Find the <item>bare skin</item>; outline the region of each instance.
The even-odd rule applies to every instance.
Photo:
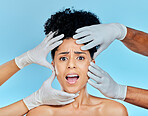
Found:
[[[79,116],[99,116],[126,116],[128,115],[125,107],[121,104],[117,102],[110,100],[96,97],[92,96],[87,93],[86,85],[89,77],[87,76],[88,68],[90,61],[94,62],[96,61],[92,60],[88,51],[89,50],[83,51],[80,49],[82,45],[80,45],[76,44],[74,39],[70,38],[71,39],[65,39],[61,45],[59,47],[55,53],[54,61],[52,63],[55,68],[57,78],[62,88],[65,92],[74,93],[78,93],[76,92],[80,91],[79,95],[75,100],[74,102],[68,105],[62,106],[43,106],[36,108],[32,110],[28,113],[28,116],[32,116],[34,115],[38,116],[41,115],[48,116],[52,115],[57,116],[70,116],[68,115],[74,116],[78,115]],[[69,74],[70,73],[74,73],[79,75],[79,78],[75,83],[71,84],[67,80],[65,75]]]
[[[148,109],[148,90],[140,89],[141,88],[132,87],[128,86],[127,89],[127,93],[125,101],[134,105],[142,107]]]
[[[34,109],[30,110],[27,116],[61,116],[128,116],[128,114],[126,108],[121,104],[115,101],[107,99],[95,97],[91,95],[88,94],[86,90],[86,87],[84,87],[81,91],[79,96],[77,97],[73,103],[63,106],[40,106]]]
[[[5,107],[1,108],[0,109],[0,116],[11,116],[9,115],[14,116],[20,116],[28,112],[29,111],[25,104],[24,104],[23,100],[21,100],[17,102]],[[0,66],[0,85],[1,85],[6,81],[17,72],[20,70],[16,64],[14,59]]]
[[[131,50],[135,52],[143,55],[148,56],[148,34],[143,32],[139,31],[129,28],[127,28],[127,34],[124,40],[121,41],[124,43],[125,47],[126,46]],[[133,87],[129,87],[128,85],[127,90],[127,95],[125,101],[132,104],[145,108],[148,108],[148,90],[141,89]],[[10,61],[0,66],[0,86],[5,82],[12,76],[17,72],[20,70],[15,63],[15,61],[13,60]],[[0,116],[4,113],[6,114],[2,116],[12,115],[12,112],[7,112],[10,110],[14,108],[14,107],[18,109],[18,107],[23,109],[25,110],[20,110],[22,111],[21,114],[22,115],[26,112],[28,112],[28,110],[22,101],[18,101],[20,102],[13,104],[15,105],[10,105],[9,107],[5,107],[0,109]],[[13,113],[17,113],[13,115],[16,116],[20,111],[18,112],[15,112]],[[16,111],[18,110],[14,110],[12,111]],[[43,107],[42,105],[41,109]],[[46,105],[45,107],[47,107]]]
[[[0,116],[21,116],[25,114],[29,111],[25,104],[24,104],[23,100],[21,100],[17,102],[5,107],[1,108],[0,109]]]
[[[127,33],[126,37],[122,40],[123,44],[131,50],[137,53],[141,54],[145,56],[148,56],[148,33],[145,33],[141,31],[136,30],[129,28],[127,28]]]
[[[137,53],[141,54],[145,56],[148,56],[148,33],[146,33],[136,30],[129,28],[127,28],[127,34],[125,38],[125,39],[122,40],[123,44],[131,50]],[[127,89],[127,93],[125,101],[132,104],[145,108],[147,108],[148,110],[148,90],[140,89],[141,88],[132,87],[128,86]]]
[[[12,76],[17,72],[20,70],[17,66],[14,59],[2,65],[0,65],[0,86]]]

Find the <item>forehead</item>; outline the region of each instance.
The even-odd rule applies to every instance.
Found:
[[[77,44],[75,39],[71,38],[67,38],[69,39],[64,39],[63,42],[58,48],[56,52],[58,53],[61,52],[72,52],[77,51],[84,52],[88,54],[90,52],[87,50],[81,50],[81,46],[85,45],[83,44]]]

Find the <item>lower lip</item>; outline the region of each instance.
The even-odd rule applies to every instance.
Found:
[[[69,84],[75,84],[79,78],[75,79],[70,78],[69,80],[67,79],[66,79]]]

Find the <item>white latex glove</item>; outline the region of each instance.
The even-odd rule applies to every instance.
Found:
[[[63,105],[68,104],[74,101],[74,98],[78,96],[79,95],[78,93],[74,94],[67,93],[63,91],[57,90],[53,88],[52,87],[51,85],[55,77],[55,72],[53,71],[52,75],[45,81],[39,90],[35,92],[31,95],[23,99],[24,103],[25,103],[29,110],[34,108],[40,105]]]
[[[123,85],[121,85],[115,82],[108,73],[102,70],[102,69],[92,62],[91,62],[89,67],[88,76],[91,78],[88,80],[88,83],[100,91],[104,96],[115,99],[124,100],[126,96],[127,88],[127,86]],[[94,82],[91,80],[90,79],[92,79],[96,82]]]
[[[55,48],[60,45],[63,41],[59,39],[62,39],[64,36],[64,34],[62,34],[58,36],[53,38],[53,37],[56,32],[50,32],[45,38],[38,46],[33,49],[28,51],[20,56],[16,57],[15,60],[17,66],[21,69],[28,65],[33,63],[38,64],[42,66],[44,66],[51,69],[52,71],[54,70],[50,63],[46,60],[48,53]]]
[[[76,30],[76,33],[78,33],[73,36],[74,39],[80,39],[75,42],[78,44],[83,44],[89,42],[89,43],[81,47],[82,50],[87,50],[96,46],[100,46],[99,47],[97,51],[94,55],[94,59],[104,50],[112,43],[115,39],[122,40],[124,39],[127,33],[127,29],[124,25],[117,23],[112,23],[110,24],[99,24],[88,26],[83,27]]]

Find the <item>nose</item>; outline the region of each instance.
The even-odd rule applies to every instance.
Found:
[[[72,58],[70,58],[68,64],[67,63],[67,68],[70,69],[76,68],[75,60]]]

